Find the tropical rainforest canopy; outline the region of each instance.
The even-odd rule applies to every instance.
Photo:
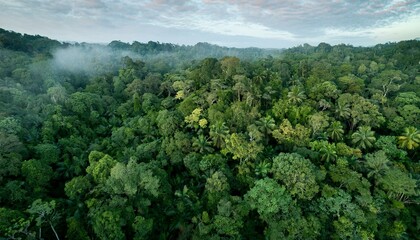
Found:
[[[0,238],[11,239],[315,239],[420,239],[419,177],[420,171],[420,76],[419,72],[420,42],[415,40],[361,47],[321,43],[317,46],[305,45],[283,50],[243,49],[228,48],[202,43],[190,47],[154,42],[131,44],[115,41],[106,46],[82,43],[63,43],[39,36],[24,35],[0,29]]]

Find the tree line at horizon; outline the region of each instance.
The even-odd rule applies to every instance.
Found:
[[[11,239],[419,239],[420,108],[420,42],[415,40],[381,44],[371,47],[355,47],[343,44],[334,46],[324,43],[315,46],[305,45],[279,51],[252,49],[229,49],[205,44],[190,47],[150,42],[128,44],[115,41],[107,46],[112,49],[141,53],[138,58],[126,56],[105,65],[98,61],[90,63],[92,73],[62,70],[53,64],[56,50],[77,46],[38,36],[22,35],[0,29],[0,238]],[[168,56],[162,52],[177,53]]]

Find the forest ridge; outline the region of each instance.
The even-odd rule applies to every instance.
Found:
[[[0,29],[0,239],[419,239],[420,107],[420,41],[412,40],[366,47],[322,43],[317,46],[304,45],[287,49],[229,48],[203,43],[190,47],[155,42],[127,44],[116,40],[106,45],[82,43],[62,43],[45,37],[22,34]]]

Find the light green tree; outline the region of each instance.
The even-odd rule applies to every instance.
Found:
[[[291,196],[287,192],[285,188],[278,184],[275,180],[268,178],[264,178],[256,181],[254,187],[249,190],[245,195],[245,200],[248,202],[252,209],[256,209],[260,216],[262,220],[268,221],[277,214],[285,213],[292,201]]]
[[[319,187],[316,181],[316,168],[310,161],[295,153],[281,153],[273,159],[272,170],[274,178],[281,181],[292,196],[296,196],[301,199],[309,200],[313,198],[318,191]]]
[[[127,164],[117,163],[110,171],[110,175],[106,182],[107,190],[108,188],[111,194],[124,194],[130,197],[134,197],[139,193],[143,192],[155,197],[159,195],[160,180],[155,176],[150,168],[144,163],[138,163],[132,158]]]
[[[211,207],[218,203],[221,198],[228,195],[229,189],[230,191],[230,186],[228,182],[228,180],[224,173],[220,171],[217,171],[213,173],[211,177],[206,179],[205,189],[208,201]]]
[[[91,175],[96,183],[105,183],[106,179],[108,178],[112,168],[117,162],[110,156],[100,152],[96,151],[92,151],[89,155],[89,161],[90,165],[87,167],[86,172]]]
[[[234,133],[230,135],[230,137],[226,139],[226,148],[222,149],[222,153],[226,154],[229,153],[233,154],[232,158],[236,160],[240,160],[241,163],[250,159],[256,159],[257,155],[263,150],[262,145],[259,144],[254,141],[247,141],[247,140],[244,135],[235,133]]]
[[[321,132],[329,125],[328,121],[328,117],[326,116],[322,113],[316,113],[310,116],[309,117],[308,122],[310,126],[312,129],[312,136],[316,136],[319,132]]]
[[[417,185],[417,181],[411,177],[408,173],[402,171],[395,167],[389,169],[385,171],[384,175],[380,178],[378,182],[381,187],[385,190],[390,198],[403,202],[408,201],[410,197],[418,196]]]

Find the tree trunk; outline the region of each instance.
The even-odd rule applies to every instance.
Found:
[[[57,239],[57,240],[61,240],[60,239],[56,231],[51,222],[49,222],[50,225]]]

